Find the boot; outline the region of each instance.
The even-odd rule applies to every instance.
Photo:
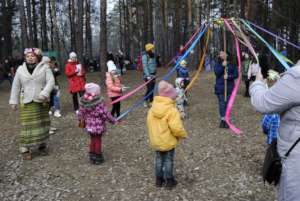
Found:
[[[164,178],[158,177],[156,177],[156,184],[155,182],[156,187],[162,187],[164,183],[165,183]]]
[[[23,153],[22,152],[23,160],[32,160],[32,155],[30,151],[27,152]]]
[[[167,179],[166,182],[166,187],[168,190],[172,190],[175,186],[176,188],[176,185],[179,183],[173,178],[171,179]]]
[[[92,153],[89,153],[89,159],[91,164],[95,164],[96,160],[96,154]]]
[[[225,128],[225,121],[223,120],[221,120],[219,126],[219,128]]]
[[[47,145],[45,144],[41,144],[38,149],[40,153],[40,155],[45,156],[49,155]]]
[[[99,165],[103,163],[104,161],[103,154],[101,153],[99,154],[95,154],[95,163],[93,164],[98,165]]]

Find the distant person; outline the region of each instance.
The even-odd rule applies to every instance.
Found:
[[[242,65],[242,80],[244,81],[245,85],[245,92],[244,97],[250,97],[249,90],[250,85],[250,81],[248,77],[248,73],[249,67],[251,63],[252,62],[248,53],[244,52],[242,54],[242,60],[243,58]]]
[[[157,68],[154,51],[155,46],[153,44],[149,43],[145,45],[145,48],[146,52],[142,54],[143,75],[143,77],[145,82],[149,81],[149,83],[147,85],[147,89],[146,93],[144,97],[144,107],[149,107],[153,100],[155,84],[155,80]]]
[[[1,83],[6,80],[11,84],[9,85],[12,85],[14,73],[14,69],[11,62],[7,59],[5,59],[3,64],[2,65],[2,78],[0,78],[1,79],[0,82]]]
[[[20,152],[22,153],[24,160],[32,160],[32,152],[35,147],[38,147],[39,152],[43,155],[48,155],[47,144],[49,136],[50,122],[49,113],[49,104],[50,94],[54,86],[54,78],[48,64],[42,61],[42,51],[37,48],[28,48],[24,50],[25,60],[22,66],[19,67],[16,73],[13,83],[9,103],[13,110],[17,110],[17,107],[20,103],[21,134],[20,132]]]
[[[77,58],[77,56],[75,52],[71,52],[69,55],[69,59],[65,67],[65,73],[67,77],[69,86],[69,91],[72,95],[73,101],[73,108],[77,115],[79,108],[79,98],[83,95],[84,91],[84,88],[86,80],[85,75],[86,73],[84,68],[80,63]]]

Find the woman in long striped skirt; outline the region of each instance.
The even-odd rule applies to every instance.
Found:
[[[20,102],[20,118],[21,122],[20,143],[20,151],[23,155],[23,159],[32,160],[32,151],[36,146],[42,155],[47,154],[47,141],[49,137],[50,119],[48,112],[49,110],[49,100],[50,94],[54,86],[54,78],[50,68],[49,68],[48,64],[42,61],[42,53],[40,49],[34,48],[27,48],[24,52],[26,62],[23,63],[18,69],[15,76],[11,92],[11,95],[9,103],[13,110],[17,110],[17,106]]]

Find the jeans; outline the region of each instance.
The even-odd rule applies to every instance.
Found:
[[[144,97],[148,96],[145,100],[145,101],[152,102],[153,100],[155,85],[155,79],[154,79],[148,83],[147,86],[147,90],[145,95],[144,96]],[[151,93],[151,95],[147,95],[150,93]],[[148,81],[146,80],[145,80],[146,82]]]
[[[157,178],[160,178],[171,179],[174,177],[173,173],[174,159],[175,149],[172,149],[172,150],[164,152],[156,151],[155,164],[155,173]]]
[[[224,94],[217,94],[219,106],[219,114],[221,119],[224,120],[226,112],[227,106],[230,96],[231,95],[227,95],[227,101],[225,101],[225,99]]]

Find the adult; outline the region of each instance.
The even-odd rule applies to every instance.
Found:
[[[144,107],[148,107],[151,102],[152,104],[153,99],[153,95],[155,86],[155,79],[157,67],[156,60],[155,56],[154,51],[155,46],[153,44],[149,43],[145,45],[145,48],[146,52],[142,54],[143,73],[143,78],[145,82],[151,80],[147,85],[147,89],[146,93],[144,97]]]
[[[1,78],[0,83],[4,81],[5,80],[9,81],[9,82],[11,86],[13,82],[14,70],[14,69],[12,65],[12,61],[11,63],[8,59],[5,59],[3,64],[2,67],[2,74],[3,72],[2,79]]]
[[[83,96],[84,91],[84,87],[86,82],[85,75],[86,74],[85,70],[78,60],[75,52],[71,52],[69,55],[69,59],[65,67],[65,73],[67,77],[69,86],[69,92],[71,93],[73,100],[73,106],[74,110],[77,114],[79,110],[79,97]]]
[[[244,52],[242,54],[243,59],[242,64],[242,80],[244,81],[245,85],[245,92],[244,97],[250,97],[249,91],[250,81],[248,78],[248,73],[249,67],[251,63],[251,60],[248,53]]]
[[[22,66],[19,67],[16,73],[13,83],[9,103],[13,110],[17,110],[17,105],[21,102],[20,111],[21,124],[20,143],[20,152],[22,153],[25,160],[31,160],[32,156],[31,154],[32,150],[35,146],[38,146],[38,150],[43,154],[47,154],[47,141],[49,137],[50,120],[48,112],[49,110],[49,102],[50,94],[54,86],[54,78],[49,65],[41,61],[42,57],[42,50],[35,48],[29,48],[24,50],[25,60]]]
[[[219,127],[222,128],[228,128],[228,126],[226,122],[225,121],[225,115],[229,98],[230,98],[232,92],[235,84],[235,80],[238,76],[238,71],[236,66],[232,65],[228,59],[228,54],[223,51],[222,50],[219,54],[217,63],[214,67],[214,71],[216,76],[215,91],[216,96],[217,94],[219,105],[219,114],[221,119]]]
[[[118,59],[118,63],[121,73],[122,76],[124,72],[123,73],[124,63],[124,55],[122,51],[120,50],[119,49],[117,57]]]
[[[254,108],[258,111],[265,114],[268,113],[280,113],[281,119],[279,130],[279,135],[277,139],[277,149],[279,154],[282,158],[282,171],[278,191],[278,201],[298,201],[300,197],[299,184],[300,186],[300,144],[296,145],[287,158],[284,157],[285,154],[294,143],[300,136],[299,128],[300,130],[300,60],[296,65],[285,73],[282,78],[277,81],[271,88],[267,88],[262,75],[260,71],[256,76],[256,80],[250,87],[251,101]]]
[[[262,53],[259,55],[258,60],[259,58],[259,63],[261,68],[261,72],[264,78],[266,79],[268,76],[268,72],[270,67],[269,65],[270,61],[269,63],[269,57],[266,49],[263,49]]]

